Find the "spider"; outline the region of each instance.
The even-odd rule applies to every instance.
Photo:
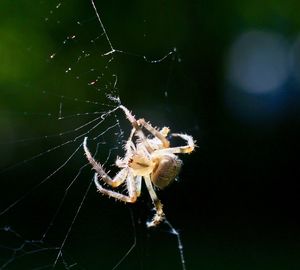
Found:
[[[186,141],[186,145],[178,147],[170,147],[170,143],[167,137],[170,131],[166,126],[159,130],[143,119],[136,120],[130,111],[124,105],[117,106],[125,113],[127,119],[131,122],[132,128],[130,135],[125,145],[125,155],[123,158],[117,157],[115,164],[121,170],[112,178],[106,173],[102,165],[95,160],[92,155],[87,146],[87,137],[84,138],[83,146],[85,154],[89,162],[95,171],[94,182],[99,192],[108,196],[127,203],[134,203],[141,194],[142,179],[144,179],[147,188],[155,208],[155,214],[151,221],[147,222],[148,227],[158,226],[165,218],[163,210],[163,205],[157,196],[154,187],[161,189],[165,188],[174,181],[180,170],[183,162],[178,158],[177,154],[184,153],[191,153],[195,147],[195,143],[192,136],[186,134],[172,133],[171,137],[179,137]],[[128,193],[128,195],[123,194],[103,187],[99,180],[103,180],[107,184],[113,188],[116,188],[125,182]],[[144,130],[153,135],[147,137]],[[134,135],[138,138],[134,141],[133,139]]]

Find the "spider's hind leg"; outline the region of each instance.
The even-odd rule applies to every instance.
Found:
[[[174,137],[179,137],[186,141],[187,143],[187,145],[183,146],[170,148],[170,150],[174,153],[190,153],[194,151],[195,147],[197,147],[194,140],[192,136],[185,134],[175,133],[170,134]]]
[[[147,227],[154,227],[160,224],[165,219],[165,215],[163,211],[163,205],[159,199],[158,198],[153,188],[150,176],[144,176],[145,182],[151,198],[153,203],[155,207],[156,212],[154,216],[151,221],[147,222]]]

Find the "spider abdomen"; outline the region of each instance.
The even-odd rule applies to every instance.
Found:
[[[155,168],[153,170],[151,177],[151,179],[154,185],[161,189],[162,189],[169,185],[176,177],[178,175],[182,165],[182,161],[178,158],[175,156],[164,155],[157,160],[157,164]]]

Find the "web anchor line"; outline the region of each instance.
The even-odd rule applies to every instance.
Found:
[[[58,252],[55,260],[53,264],[53,268],[55,268],[57,264],[59,259],[62,258],[63,253],[63,249],[68,238],[70,234],[74,224],[85,201],[88,193],[92,185],[93,181],[90,181],[90,183],[87,188],[85,192],[81,201],[80,202],[74,217],[66,234],[59,248],[59,252]]]
[[[110,51],[104,54],[104,55],[108,55],[114,53],[116,51],[113,46],[108,35],[103,23],[101,19],[98,11],[96,6],[94,2],[94,0],[90,0],[96,15],[102,29],[105,37],[110,47]]]
[[[183,270],[187,270],[186,265],[183,249],[183,246],[180,233],[179,233],[167,219],[165,219],[164,222],[170,229],[172,234],[176,236],[177,239],[178,249],[181,261],[182,269]]]

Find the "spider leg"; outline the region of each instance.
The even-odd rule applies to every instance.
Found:
[[[187,144],[186,146],[176,147],[170,148],[173,149],[174,153],[191,153],[195,148],[196,147],[195,142],[192,136],[186,134],[172,133],[172,136],[175,137],[179,137],[181,138],[187,142]]]
[[[185,146],[173,147],[165,149],[157,150],[155,154],[158,155],[167,154],[174,153],[172,154],[187,153],[191,153],[194,149],[196,146],[192,136],[184,134],[172,133],[171,135],[174,137],[179,137],[186,141],[188,143]]]
[[[165,130],[162,131],[164,132],[163,135],[160,131],[153,127],[152,126],[151,124],[147,122],[143,119],[139,119],[138,122],[141,125],[148,130],[151,134],[159,139],[162,143],[164,148],[168,148],[170,144],[170,142],[166,139],[164,135],[165,135]]]
[[[123,110],[127,118],[130,122],[134,128],[138,129],[139,127],[139,125],[136,119],[132,114],[125,106],[121,105],[118,107]]]
[[[141,120],[136,120],[136,119],[132,114],[125,106],[121,105],[118,107],[123,110],[125,114],[127,119],[129,120],[133,127],[137,136],[142,142],[145,147],[150,154],[151,152],[152,154],[153,150],[147,141],[146,137],[145,136],[141,129],[141,127],[139,121]]]
[[[98,175],[99,174],[95,173],[94,178],[94,182],[99,192],[100,192],[110,197],[112,197],[121,201],[127,202],[130,203],[134,203],[137,199],[137,193],[136,186],[135,184],[133,175],[129,173],[126,179],[126,184],[128,192],[128,195],[120,194],[122,193],[117,192],[107,189],[103,188],[98,179]]]
[[[136,176],[136,185],[137,197],[139,197],[141,193],[142,178],[142,176]]]
[[[132,138],[136,131],[136,129],[134,128],[132,128],[130,135],[126,143],[124,148],[125,148],[126,153],[125,154],[124,161],[127,163],[132,156],[133,152],[133,151],[137,150],[135,148],[134,142],[133,144]]]
[[[102,165],[95,160],[89,150],[87,146],[87,137],[85,137],[84,140],[83,145],[86,156],[90,164],[91,164],[93,168],[106,183],[113,187],[117,187],[124,182],[126,178],[128,173],[128,169],[126,167],[118,172],[113,179],[106,173]],[[132,138],[135,132],[135,128],[134,127],[131,131],[130,135],[125,146],[126,153],[124,159],[117,159],[116,164],[117,166],[121,168],[125,166],[132,155],[132,151],[134,150],[134,145],[132,141]]]
[[[84,140],[83,145],[85,153],[86,156],[89,162],[92,166],[93,168],[106,183],[113,187],[117,187],[124,182],[128,174],[128,168],[124,168],[117,173],[113,179],[106,173],[101,164],[96,161],[92,156],[87,146],[87,137],[85,137]]]
[[[154,216],[150,222],[147,222],[147,227],[152,227],[156,226],[162,222],[165,218],[165,215],[163,211],[163,205],[159,199],[158,198],[153,188],[150,176],[144,176],[145,181],[147,189],[148,189],[150,196],[155,207],[156,212]]]

